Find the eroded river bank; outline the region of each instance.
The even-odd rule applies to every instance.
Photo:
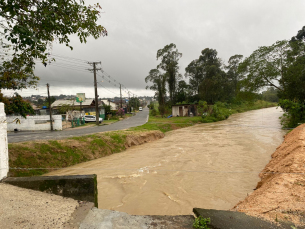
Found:
[[[133,147],[124,152],[77,165],[59,171],[55,171],[47,175],[98,174],[99,208],[115,210],[140,215],[173,215],[192,214],[193,207],[227,210],[251,193],[260,179],[258,175],[269,161],[270,156],[281,143],[286,132],[282,130],[278,118],[283,114],[280,109],[268,108],[233,115],[227,120],[215,123],[202,124],[169,132],[164,139]]]

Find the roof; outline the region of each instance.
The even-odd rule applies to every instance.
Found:
[[[74,106],[72,105],[76,106],[78,105],[79,107],[80,103],[78,102],[75,101],[77,100],[57,100],[51,104],[51,107],[59,107],[63,105],[69,105]],[[80,105],[85,106],[91,106],[93,102],[94,104],[94,99],[87,99]]]
[[[115,103],[111,102],[110,102],[107,100],[100,100],[104,103],[102,104],[109,105],[111,106],[111,110],[116,110],[117,105]]]

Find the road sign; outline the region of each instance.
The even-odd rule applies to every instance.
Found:
[[[85,93],[77,93],[76,96],[76,102],[77,102],[81,103],[85,101]]]

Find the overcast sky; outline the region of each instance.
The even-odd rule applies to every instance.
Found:
[[[76,36],[71,36],[71,44],[74,48],[73,52],[65,46],[54,43],[50,53],[57,59],[55,64],[51,63],[45,67],[38,63],[36,73],[41,79],[37,90],[29,89],[23,90],[19,93],[24,96],[35,94],[46,95],[47,90],[45,84],[49,82],[51,95],[85,93],[87,97],[94,97],[93,74],[85,69],[92,68],[86,61],[101,61],[104,73],[100,72],[97,78],[99,82],[98,91],[100,97],[108,97],[119,96],[119,82],[136,95],[153,95],[153,92],[145,89],[146,84],[144,79],[148,74],[149,70],[155,68],[159,62],[156,58],[157,50],[163,48],[166,44],[174,43],[183,55],[179,62],[180,68],[180,73],[184,75],[185,67],[193,60],[199,57],[201,51],[206,48],[216,49],[220,58],[227,62],[230,56],[237,54],[248,56],[260,46],[270,45],[279,40],[289,39],[297,33],[305,24],[305,0],[299,0],[161,0],[87,0],[88,5],[98,2],[104,10],[98,22],[108,30],[108,36],[97,39],[89,38],[86,44],[81,44]],[[123,90],[123,96],[127,95],[126,90]],[[6,92],[10,96],[13,92]],[[108,75],[110,75],[110,84]]]

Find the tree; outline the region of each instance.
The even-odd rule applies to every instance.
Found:
[[[18,93],[15,93],[13,97],[9,98],[3,97],[3,95],[4,94],[0,93],[0,101],[2,101],[5,105],[5,112],[7,115],[11,115],[15,114],[20,115],[24,117],[29,114],[34,114],[34,111],[32,107],[29,102],[25,101]]]
[[[190,90],[190,85],[187,84],[184,80],[180,80],[178,83],[177,93],[176,98],[177,102],[183,103],[181,102],[187,102],[189,99],[191,88]]]
[[[225,72],[221,70],[222,63],[221,65],[221,60],[217,56],[217,51],[214,49],[207,48],[202,51],[199,57],[199,61],[202,69],[201,71],[203,75],[203,79],[199,87],[200,98],[205,101],[209,103],[214,103],[220,101],[226,100],[229,96],[229,81],[227,76]]]
[[[176,97],[175,99],[176,93],[176,88],[178,81],[178,80],[182,78],[181,74],[178,73],[179,69],[178,62],[181,57],[182,57],[182,53],[179,53],[177,48],[175,44],[171,43],[172,44],[166,45],[163,49],[159,49],[157,52],[157,60],[161,58],[161,62],[157,67],[157,69],[161,69],[165,71],[166,76],[168,85],[170,100],[173,103],[175,103]]]
[[[245,77],[243,84],[246,90],[253,91],[257,91],[264,87],[271,86],[276,88],[280,91],[285,90],[285,82],[282,81],[287,69],[294,61],[288,56],[292,53],[292,48],[289,42],[285,40],[281,41],[278,41],[274,44],[270,46],[263,46],[256,50],[239,65],[239,70]]]
[[[139,108],[140,104],[140,102],[138,98],[134,97],[132,98],[130,98],[129,102],[130,106],[137,110]]]
[[[199,94],[199,87],[204,78],[203,66],[199,60],[199,59],[194,59],[185,69],[185,76],[188,77],[189,77],[189,82],[190,86],[194,93],[195,94]]]
[[[96,25],[99,17],[101,8],[99,4],[92,6],[86,6],[84,0],[73,0],[69,1],[63,0],[0,0],[0,27],[3,31],[0,36],[0,43],[3,53],[6,51],[12,52],[10,55],[6,52],[6,56],[0,67],[0,91],[2,88],[15,90],[35,86],[39,79],[34,73],[35,64],[34,59],[40,59],[45,65],[47,58],[47,47],[51,45],[54,40],[57,40],[60,44],[64,44],[72,49],[68,35],[77,34],[81,42],[86,42],[86,39],[90,36],[97,38],[103,35],[107,35],[106,29],[100,25]]]
[[[150,86],[146,86],[146,89],[149,89],[155,91],[155,97],[157,97],[159,104],[159,111],[162,116],[163,117],[165,113],[165,106],[166,86],[166,78],[167,80],[166,73],[163,73],[163,74],[157,69],[152,69],[149,71],[149,75],[145,78],[145,82],[147,83],[150,82],[153,84]]]
[[[227,71],[227,75],[230,81],[232,82],[234,94],[235,96],[236,97],[239,91],[239,82],[242,78],[243,76],[238,71],[239,64],[242,62],[243,56],[244,55],[234,55],[229,58],[228,65],[224,67],[229,71]]]

